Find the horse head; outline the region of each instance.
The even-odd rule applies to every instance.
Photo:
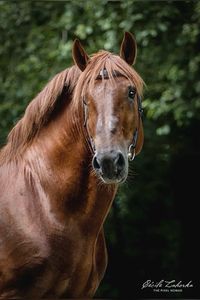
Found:
[[[94,154],[92,164],[95,171],[106,184],[125,182],[128,174],[128,160],[132,160],[141,150],[143,143],[143,130],[141,118],[141,89],[139,76],[131,66],[135,62],[137,50],[136,42],[132,34],[126,32],[121,44],[120,55],[118,56],[105,51],[102,51],[90,58],[84,49],[79,40],[75,40],[73,47],[73,58],[75,63],[83,73],[82,77],[89,83],[85,85],[85,93],[81,96],[83,100],[85,122],[89,141]]]

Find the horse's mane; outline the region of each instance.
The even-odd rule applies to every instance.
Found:
[[[51,118],[52,114],[61,104],[64,94],[65,96],[65,101],[68,101],[73,91],[77,81],[80,74],[80,69],[76,66],[72,66],[72,67],[64,70],[53,77],[53,78],[44,88],[30,103],[27,107],[24,115],[18,122],[11,131],[8,136],[6,145],[0,152],[0,164],[3,162],[8,161],[21,149],[31,142],[34,138],[39,132],[42,127],[48,123]]]
[[[139,95],[142,95],[143,81],[136,71],[118,56],[106,51],[100,51],[92,56],[85,70],[81,73],[77,66],[73,66],[63,71],[56,75],[34,99],[30,103],[27,107],[24,116],[22,117],[11,131],[8,137],[6,146],[0,151],[0,165],[6,161],[9,161],[22,149],[28,145],[37,135],[40,131],[42,127],[46,125],[51,119],[53,113],[60,107],[62,100],[68,101],[73,92],[73,103],[75,110],[80,103],[80,99],[85,96],[86,90],[92,90],[96,80],[101,73],[102,70],[106,69],[108,77],[112,85],[115,84],[115,80],[116,75],[124,76],[132,83],[134,84]],[[102,78],[103,82],[107,81],[103,78]]]

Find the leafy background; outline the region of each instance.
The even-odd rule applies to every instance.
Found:
[[[5,144],[7,134],[23,113],[25,108],[30,101],[41,89],[53,75],[72,64],[71,49],[74,38],[78,36],[89,53],[93,53],[100,49],[106,49],[118,53],[124,31],[131,31],[135,35],[138,45],[138,59],[135,67],[146,83],[143,104],[145,111],[144,121],[145,141],[143,151],[136,159],[131,167],[132,171],[127,183],[120,189],[106,223],[106,235],[109,257],[108,269],[97,293],[96,297],[117,298],[134,297],[191,297],[196,298],[200,297],[199,222],[199,211],[198,206],[199,196],[200,144],[200,69],[200,1],[127,1],[86,0],[84,1],[0,1],[0,144]],[[153,293],[151,289],[141,289],[142,283],[148,279],[156,281],[163,279],[173,280],[193,281],[194,289],[185,289],[182,293]]]

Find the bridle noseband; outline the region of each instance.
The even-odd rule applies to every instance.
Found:
[[[135,157],[135,152],[138,138],[138,134],[140,127],[141,120],[143,115],[143,111],[141,98],[137,93],[137,104],[139,117],[138,126],[135,130],[133,134],[133,138],[131,143],[128,148],[128,157],[129,161],[133,161]],[[89,146],[93,154],[94,153],[95,155],[96,150],[94,141],[89,131],[88,124],[87,119],[88,121],[88,105],[84,96],[83,100],[83,104],[84,122],[84,127],[86,128],[86,132],[87,136],[86,138]],[[103,70],[103,75],[101,72],[99,76],[98,74],[98,79],[103,76],[104,76],[105,79],[105,71],[108,72],[105,70]]]

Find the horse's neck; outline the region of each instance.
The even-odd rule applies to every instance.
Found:
[[[101,183],[94,173],[91,163],[92,156],[87,146],[83,133],[83,129],[77,127],[76,122],[78,121],[68,107],[66,114],[65,110],[60,117],[58,117],[42,130],[40,135],[37,140],[28,153],[29,159],[39,176],[41,184],[51,203],[52,209],[58,217],[60,221],[66,223],[66,219],[73,218],[83,223],[86,229],[90,224],[90,229],[98,230],[101,226],[108,212],[116,191],[116,186],[107,186]]]

